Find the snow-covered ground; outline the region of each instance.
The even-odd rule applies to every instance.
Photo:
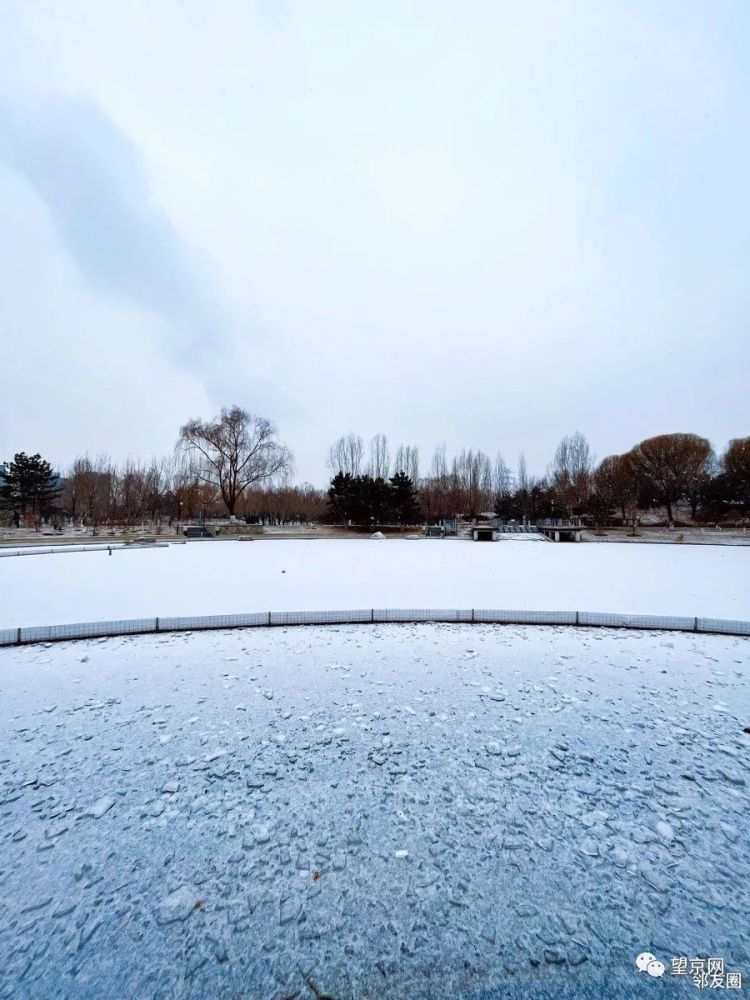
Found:
[[[200,542],[163,548],[46,555],[0,560],[0,628],[124,618],[259,611],[386,607],[609,611],[750,619],[750,548],[638,545],[568,545],[543,542],[522,545],[511,539],[492,544],[437,540],[364,540]]]
[[[262,630],[106,640],[0,650],[0,924],[0,997],[20,1000],[257,997],[410,998],[642,998],[648,993],[691,995],[693,983],[677,976],[657,982],[636,970],[635,955],[649,950],[669,967],[672,956],[721,956],[729,968],[750,977],[750,734],[750,644],[739,638],[512,627],[399,625]],[[304,593],[294,576],[333,578],[324,543],[312,544],[309,568],[288,564],[294,606]],[[61,562],[88,572],[92,556],[18,561],[18,568],[58,572]],[[278,565],[282,544],[240,551],[245,567]],[[136,555],[163,584],[165,567],[191,565],[159,552]],[[235,556],[224,545],[187,552],[205,570]],[[287,597],[276,581],[265,589],[256,581],[248,604]],[[345,547],[383,569],[390,547]],[[126,563],[105,557],[95,579],[118,579]],[[341,591],[321,589],[306,601],[337,603],[350,594],[342,580]],[[474,568],[507,553],[465,548]],[[89,612],[78,593],[55,618]],[[656,561],[647,564],[677,586],[679,571]],[[215,589],[209,574],[200,578],[202,608]],[[717,564],[690,561],[691,577],[699,565],[722,580]],[[350,574],[358,565],[341,550],[338,566]],[[450,560],[449,546],[438,546],[426,558]],[[222,578],[219,599],[227,600],[231,582]],[[165,599],[150,576],[147,593]],[[650,583],[645,568],[631,587]],[[367,585],[360,566],[356,594]]]

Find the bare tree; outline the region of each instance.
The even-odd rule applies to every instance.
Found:
[[[517,488],[516,493],[518,504],[523,518],[526,519],[529,513],[532,481],[529,475],[525,456],[522,452],[519,456],[516,484]]]
[[[685,495],[691,506],[691,517],[695,520],[698,515],[698,508],[711,494],[711,486],[721,467],[720,462],[711,447],[710,453],[703,466],[695,469],[688,477]]]
[[[456,511],[454,500],[453,482],[449,471],[445,445],[443,444],[436,448],[431,461],[428,473],[421,482],[419,490],[420,505],[428,521],[434,521],[454,515]]]
[[[492,473],[492,491],[494,497],[511,492],[513,482],[513,476],[501,453],[497,453],[493,466]]]
[[[395,454],[394,465],[394,473],[404,472],[416,487],[419,477],[419,452],[417,446],[406,445],[406,446],[400,444]]]
[[[637,507],[639,491],[639,486],[632,456],[632,454],[606,456],[594,472],[593,484],[597,494],[601,497],[603,502],[619,509],[624,524],[631,518],[633,511]]]
[[[750,486],[750,437],[731,439],[721,459],[721,468],[723,472],[744,486]]]
[[[643,441],[634,448],[631,453],[636,472],[645,486],[653,491],[656,500],[666,507],[669,524],[674,522],[673,509],[675,503],[687,496],[691,488],[700,477],[705,475],[712,456],[710,441],[695,434],[676,433],[657,436]]]
[[[202,510],[207,510],[220,507],[218,493],[215,487],[202,481],[190,457],[183,453],[177,453],[171,467],[171,487],[172,517],[179,521],[183,519],[189,520],[197,517]]]
[[[167,459],[154,457],[144,471],[143,506],[151,521],[157,525],[157,531],[163,516],[168,512],[170,500],[171,462]]]
[[[461,512],[474,518],[478,513],[491,509],[493,505],[492,486],[492,464],[488,456],[480,450],[465,449],[454,459],[452,470],[461,499]]]
[[[531,486],[531,482],[526,461],[525,454],[521,453],[519,457],[517,477],[517,486],[519,490],[527,491],[528,492]]]
[[[212,421],[191,420],[181,428],[177,448],[193,459],[199,480],[218,489],[229,514],[233,517],[238,500],[249,486],[269,481],[288,471],[293,466],[293,456],[288,448],[276,441],[276,428],[269,420],[255,415],[237,406],[226,408]]]
[[[330,448],[327,457],[327,465],[332,476],[342,473],[354,476],[359,476],[361,472],[364,452],[363,442],[360,436],[351,433],[340,437]]]
[[[445,480],[448,475],[448,467],[446,445],[442,444],[436,448],[432,458],[430,469],[430,476],[436,479],[440,479]]]
[[[117,513],[120,519],[131,525],[142,519],[145,513],[146,474],[145,469],[140,462],[129,459],[124,463],[119,476],[119,492]]]
[[[327,511],[327,494],[323,491],[317,489],[307,482],[306,482],[295,488],[299,499],[299,510],[305,522],[309,523],[322,520],[325,516]]]
[[[114,505],[116,472],[108,456],[102,454],[93,460],[87,455],[75,459],[66,479],[64,502],[74,520],[79,519],[96,533],[99,526],[107,521],[111,521],[114,515]]]
[[[241,507],[243,515],[252,523],[288,524],[293,523],[310,523],[323,518],[327,510],[327,495],[304,482],[301,486],[283,485],[266,486],[248,490],[242,498]]]
[[[750,437],[731,439],[721,459],[722,476],[725,486],[725,495],[733,502],[746,510],[750,505]]]
[[[91,463],[89,457],[77,457],[65,476],[63,491],[60,502],[75,522],[82,517],[82,505],[86,474]]]
[[[384,480],[388,478],[390,469],[390,459],[387,438],[384,434],[378,433],[371,439],[369,449],[370,455],[368,471],[369,475],[374,479],[380,478]]]
[[[594,458],[586,438],[579,431],[564,438],[557,447],[551,470],[552,485],[570,515],[576,507],[584,503],[590,494]]]
[[[116,470],[115,480],[117,492],[116,514],[118,519],[130,525],[145,521],[149,521],[158,526],[168,506],[171,476],[168,461],[153,457],[149,463],[139,460],[128,459],[120,469]]]

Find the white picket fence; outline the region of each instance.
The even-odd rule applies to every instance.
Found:
[[[12,646],[33,643],[143,634],[200,630],[307,625],[410,623],[467,623],[509,625],[545,625],[663,630],[743,636],[750,636],[750,621],[695,617],[666,616],[567,611],[539,611],[472,609],[355,609],[357,610],[262,612],[222,615],[175,617],[162,617],[0,629],[0,646]]]

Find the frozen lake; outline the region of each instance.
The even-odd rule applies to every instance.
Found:
[[[249,997],[424,999],[438,997],[633,998],[691,993],[693,983],[667,976],[658,984],[635,969],[635,955],[649,950],[669,967],[672,956],[722,956],[728,967],[750,975],[750,735],[749,641],[717,636],[515,627],[403,625],[282,629],[105,640],[0,650],[0,868],[2,997],[22,1000]],[[482,580],[420,579],[432,604],[449,593],[465,605],[492,584],[492,597],[516,595],[504,581],[511,547],[429,546],[309,544],[295,569],[288,543],[132,554],[18,559],[2,572],[21,575],[25,586],[9,594],[12,620],[34,608],[30,584],[68,569],[36,597],[43,620],[94,615],[83,601],[94,594],[101,614],[138,614],[142,598],[170,606],[169,581],[198,609],[280,604],[359,604],[365,595],[386,594],[385,567],[396,574],[401,547],[405,565],[396,582],[411,596],[415,558],[448,573],[454,549],[465,553]],[[556,583],[528,574],[516,603],[550,604],[574,566],[574,593],[581,595],[580,569],[597,559],[639,578],[618,590],[615,572],[588,584],[585,603],[641,610],[693,609],[727,613],[737,552],[673,551],[628,548],[527,546],[518,555],[558,567]],[[245,575],[242,587],[214,574],[221,564]],[[723,606],[705,576],[723,584]]]
[[[492,544],[434,540],[385,540],[291,540],[244,542],[203,542],[146,550],[39,555],[0,559],[0,628],[121,618],[262,611],[386,607],[609,611],[750,619],[750,547],[528,543],[507,540]]]

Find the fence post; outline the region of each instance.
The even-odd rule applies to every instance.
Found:
[[[473,624],[475,621],[475,609],[472,608],[471,611],[471,620]]]
[[[267,623],[269,627],[271,624],[271,611],[269,611],[268,614],[268,618]]]
[[[579,611],[576,611],[576,618],[575,623],[577,627],[580,624],[579,619]]]
[[[17,644],[21,645],[21,627],[18,627],[17,632]]]
[[[698,620],[697,616],[695,616],[694,621],[694,631],[697,632],[698,630]]]
[[[157,616],[155,620],[155,631],[158,632],[160,631],[159,617]]]
[[[371,623],[374,623],[374,608],[371,608]]]

